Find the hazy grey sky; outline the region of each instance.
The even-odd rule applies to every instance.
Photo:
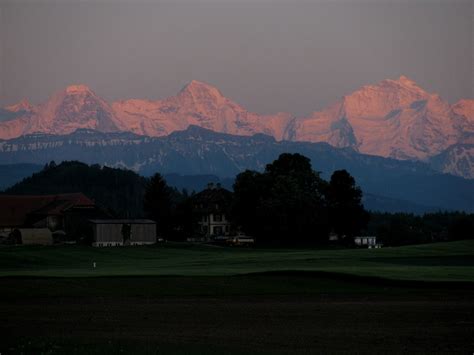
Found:
[[[300,115],[323,107],[362,85],[406,74],[428,90],[439,93],[451,102],[463,97],[474,97],[473,0],[403,0],[361,1],[355,0],[307,1],[235,0],[205,1],[201,0],[96,2],[88,1],[42,1],[0,0],[0,105],[11,104],[24,97],[35,103],[42,102],[53,92],[73,83],[85,83],[105,99],[141,98],[156,99],[173,95],[187,82],[193,79],[207,82],[219,88],[224,94],[250,110],[262,113],[285,111]]]

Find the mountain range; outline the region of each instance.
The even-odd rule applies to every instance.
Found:
[[[427,163],[422,162],[379,157],[360,153],[351,148],[336,148],[326,143],[279,141],[268,135],[239,136],[216,132],[193,125],[182,131],[178,131],[162,137],[149,137],[127,132],[103,132],[87,129],[80,129],[68,135],[36,134],[26,135],[6,141],[0,142],[0,164],[32,163],[37,164],[44,164],[50,161],[78,160],[90,164],[97,164],[131,169],[143,175],[148,176],[156,172],[164,174],[199,175],[215,175],[221,178],[232,178],[245,169],[261,170],[281,154],[285,152],[302,154],[310,158],[314,169],[322,173],[323,178],[328,179],[334,170],[345,169],[351,173],[363,190],[366,197],[379,206],[389,203],[394,206],[401,206],[400,201],[410,205],[410,210],[433,210],[440,209],[474,211],[474,181],[434,171]]]
[[[161,100],[130,99],[110,103],[101,98],[85,85],[73,85],[54,94],[44,104],[34,105],[25,100],[0,110],[0,139],[7,140],[31,134],[44,133],[63,136],[74,132],[79,129],[90,129],[105,133],[120,132],[129,132],[138,136],[155,137],[166,136],[194,125],[217,132],[241,136],[268,135],[279,141],[308,142],[325,142],[337,148],[349,148],[360,153],[402,160],[418,160],[426,162],[439,171],[474,179],[474,99],[464,99],[452,105],[436,94],[428,93],[408,77],[402,76],[395,80],[386,79],[374,85],[367,85],[342,98],[327,108],[314,112],[306,117],[296,117],[288,113],[261,115],[250,112],[225,96],[216,88],[198,81],[191,81],[177,95]]]

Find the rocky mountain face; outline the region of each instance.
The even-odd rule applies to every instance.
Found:
[[[336,147],[351,147],[363,153],[399,159],[410,159],[425,160],[431,156],[438,154],[452,145],[461,141],[466,131],[474,129],[474,120],[470,113],[473,107],[463,107],[456,110],[456,106],[452,107],[438,95],[428,93],[418,86],[411,80],[403,76],[396,80],[385,80],[376,85],[367,85],[347,96],[329,108],[320,112],[315,112],[309,117],[293,121],[292,133],[291,138],[298,141],[325,141]]]
[[[84,129],[65,136],[44,134],[27,135],[0,143],[0,164],[27,163],[44,164],[50,161],[78,160],[91,164],[103,164],[108,166],[129,168],[143,175],[150,175],[158,171],[163,174],[175,173],[185,175],[214,175],[224,178],[231,178],[245,169],[261,170],[282,153],[286,152],[303,154],[311,159],[314,169],[321,172],[327,180],[334,170],[347,169],[356,179],[365,193],[387,198],[406,201],[417,206],[425,206],[443,209],[455,209],[474,211],[474,181],[436,172],[425,163],[412,161],[404,161],[361,154],[350,148],[335,148],[326,143],[279,141],[270,136],[259,134],[245,137],[219,133],[196,126],[190,126],[187,130],[175,132],[165,137],[148,137],[126,132],[113,132],[107,133]]]
[[[28,134],[43,133],[62,135],[71,133],[78,129],[90,129],[106,132],[124,131],[144,136],[161,137],[194,125],[218,132],[246,136],[262,133],[273,137],[277,140],[287,140],[305,142],[325,142],[335,147],[349,147],[361,153],[404,160],[440,161],[432,157],[443,155],[445,163],[434,164],[443,171],[472,178],[474,171],[465,167],[466,156],[472,160],[471,150],[451,148],[457,145],[473,144],[474,138],[474,100],[462,100],[452,106],[436,94],[428,93],[411,80],[403,76],[395,80],[386,80],[374,85],[367,85],[344,97],[329,107],[305,117],[294,117],[286,113],[279,113],[272,115],[260,115],[248,111],[223,95],[219,90],[202,82],[192,81],[175,96],[162,100],[145,100],[135,99],[108,103],[84,85],[73,85],[55,94],[44,104],[34,106],[25,101],[0,109],[0,139],[9,139]],[[450,147],[450,153],[442,154]]]
[[[187,85],[175,96],[162,100],[155,101],[137,100],[127,100],[113,103],[113,107],[123,129],[140,135],[159,136],[167,135],[175,131],[183,130],[191,125],[195,125],[218,132],[240,135],[252,135],[258,133],[268,134],[280,140],[284,138],[287,125],[291,118],[289,114],[280,113],[275,115],[262,116],[249,112],[234,102],[223,96],[216,88],[197,81],[192,81]]]
[[[74,85],[54,94],[48,101],[41,105],[35,106],[23,101],[18,104],[6,107],[5,110],[16,113],[18,117],[0,122],[0,138],[6,138],[17,137],[22,135],[36,133],[63,134],[71,133],[80,128],[96,129],[104,132],[119,131],[113,110],[107,102],[99,97],[85,85]]]
[[[463,99],[455,103],[452,107],[453,111],[458,115],[466,117],[467,119],[470,123],[468,127],[470,133],[474,133],[474,99]]]
[[[446,150],[430,159],[430,165],[437,170],[443,172],[459,176],[462,176],[469,179],[474,179],[474,144],[457,144],[450,147]]]

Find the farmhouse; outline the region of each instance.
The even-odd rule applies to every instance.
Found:
[[[33,229],[47,229],[57,235],[76,235],[82,233],[86,221],[91,218],[98,218],[105,217],[104,212],[97,208],[94,202],[82,193],[70,193],[68,194],[44,195],[0,195],[0,233],[3,237],[7,237],[15,230],[33,235],[38,235],[41,233]]]
[[[145,219],[98,219],[96,220],[90,220],[93,232],[93,241],[92,245],[96,247],[115,246],[140,245],[156,244],[156,224],[154,221]]]
[[[229,208],[232,200],[232,192],[222,188],[220,184],[213,185],[211,182],[206,189],[193,196],[193,209],[195,214],[197,215],[199,228],[198,232],[206,237],[228,236],[231,232],[231,225],[227,217]]]

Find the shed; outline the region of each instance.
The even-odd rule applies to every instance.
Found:
[[[13,233],[18,235],[19,242],[20,240],[22,245],[52,245],[53,243],[52,232],[47,228],[22,228],[18,229],[15,229]]]
[[[148,219],[95,219],[90,221],[93,231],[93,246],[99,247],[108,246],[139,245],[146,245],[156,243],[156,222]]]

